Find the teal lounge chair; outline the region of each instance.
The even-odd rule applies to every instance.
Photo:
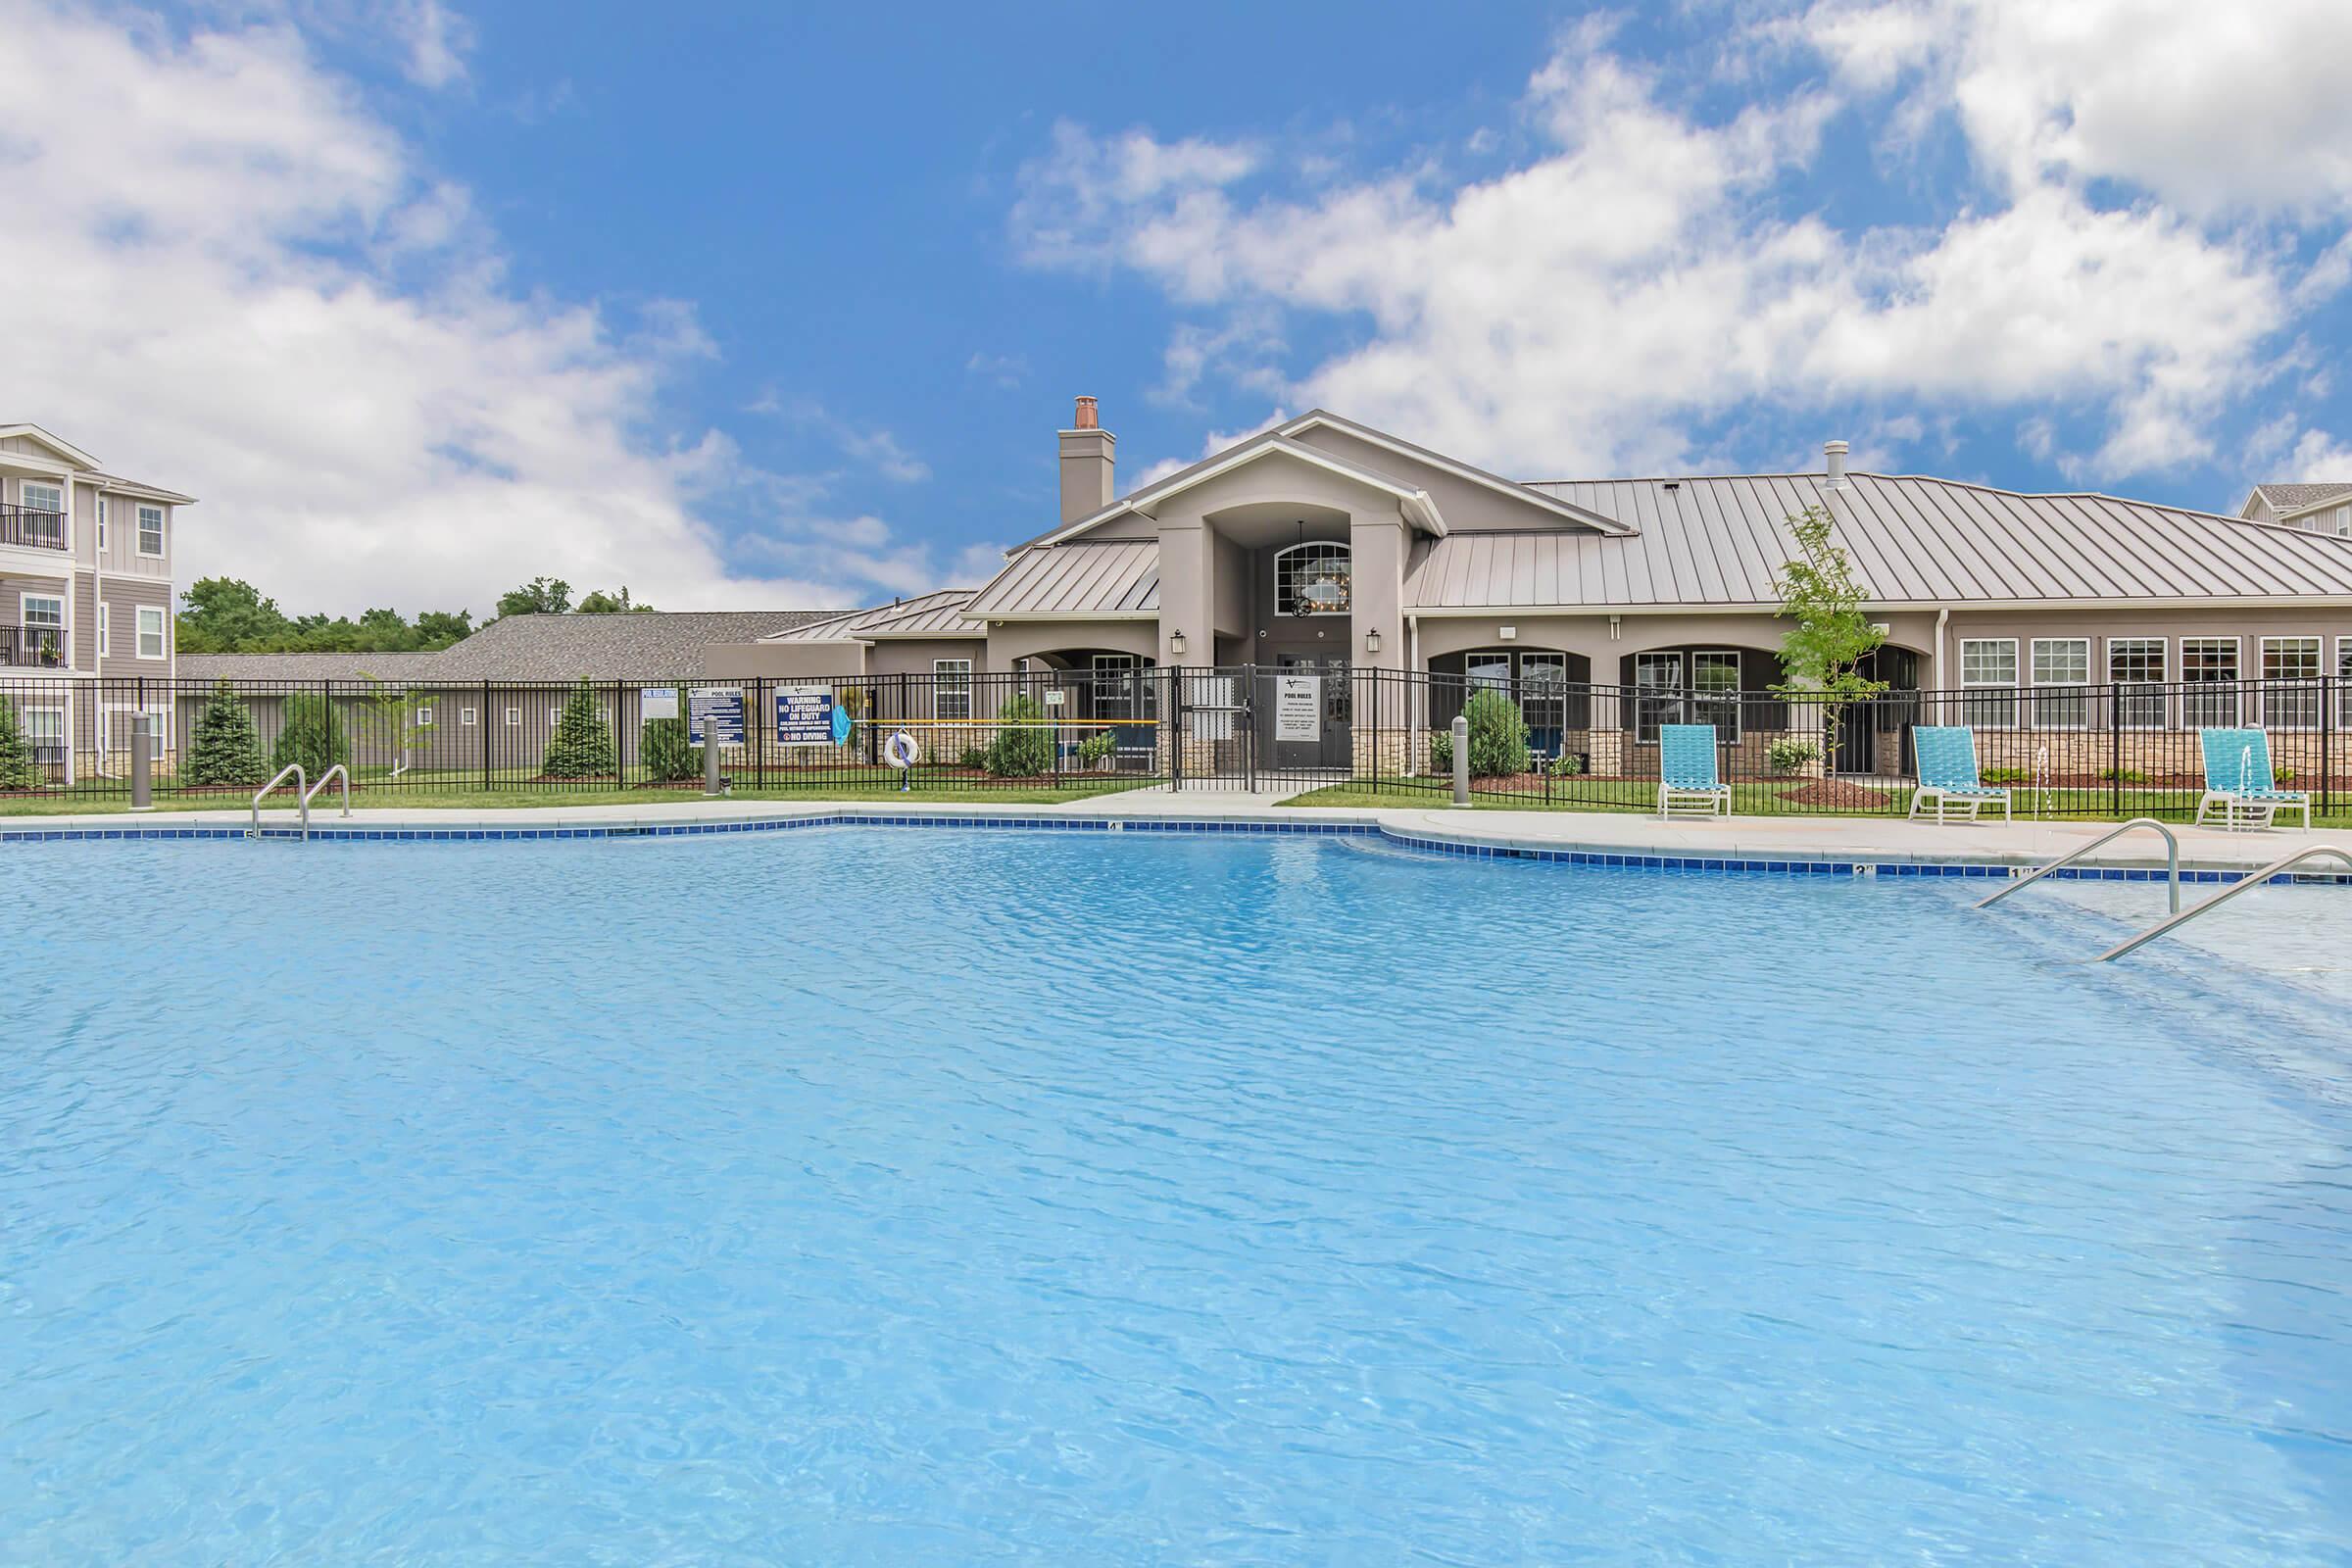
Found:
[[[1936,822],[1946,822],[1952,809],[1964,810],[1963,820],[1974,821],[1982,808],[1997,805],[2006,820],[2013,820],[2010,793],[2006,788],[1984,786],[1980,775],[1972,730],[1965,726],[1912,726],[1918,783],[1907,813],[1915,819],[1932,805]]]
[[[1659,809],[1661,817],[1677,814],[1730,814],[1731,790],[1718,779],[1716,731],[1713,725],[1660,725],[1660,761]]]
[[[2311,825],[2311,805],[2308,793],[2277,789],[2265,731],[2259,728],[2208,728],[2200,730],[2205,785],[2196,819],[2201,826],[2209,821],[2226,829],[2261,829],[2271,827],[2278,811],[2301,812],[2306,829]]]

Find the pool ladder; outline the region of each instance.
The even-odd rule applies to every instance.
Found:
[[[251,823],[248,838],[257,841],[265,837],[260,817],[263,801],[291,776],[297,790],[300,818],[299,837],[306,842],[309,837],[312,802],[331,784],[339,781],[341,787],[340,815],[347,818],[351,815],[349,775],[344,763],[338,762],[331,765],[314,785],[308,783],[305,770],[300,763],[289,763],[253,796]]]
[[[2151,829],[2162,835],[2168,845],[2168,917],[2098,955],[2094,961],[2105,962],[2123,956],[2230,900],[2315,858],[2332,858],[2352,872],[2352,852],[2335,846],[2308,846],[2248,874],[2225,890],[2185,910],[2181,909],[2179,842],[2173,828],[2153,818],[2141,817],[2132,819],[1979,901],[1973,907],[1982,909],[2077,861],[2115,839],[2141,828]]]

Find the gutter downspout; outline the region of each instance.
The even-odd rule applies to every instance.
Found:
[[[1935,667],[1933,673],[1933,684],[1936,689],[1943,689],[1947,672],[1946,660],[1947,630],[1950,612],[1948,605],[1939,607],[1936,623],[1935,642]]]

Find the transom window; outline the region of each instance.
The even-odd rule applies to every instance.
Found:
[[[1967,721],[1986,727],[2016,727],[2019,643],[2013,638],[1963,639],[1960,644],[1961,686],[1972,690],[1965,704]]]
[[[2108,679],[2118,687],[2119,722],[2130,727],[2162,728],[2166,715],[2166,698],[2161,686],[2167,677],[2167,644],[2164,638],[2109,638],[2107,644]]]
[[[1351,598],[1351,558],[1348,545],[1317,540],[1291,546],[1278,553],[1275,563],[1276,608],[1279,615],[1348,614]]]
[[[138,553],[143,556],[161,557],[165,551],[165,513],[160,506],[140,505],[137,509],[138,537],[137,542]]]
[[[2089,680],[2090,642],[2087,638],[2034,639],[2032,646],[2033,677],[2035,687],[2074,687],[2078,690],[2036,694],[2034,709],[2035,725],[2045,728],[2084,728],[2089,723],[2090,702],[2086,687]]]
[[[2276,728],[2317,729],[2323,703],[2319,683],[2322,672],[2323,640],[2318,636],[2266,636],[2261,639],[2264,719]]]
[[[934,717],[940,719],[968,719],[971,715],[971,661],[967,659],[940,659],[933,662],[934,687]]]
[[[2183,637],[2180,641],[2180,679],[2183,684],[2213,689],[2183,692],[2181,721],[2185,727],[2233,727],[2238,721],[2239,641],[2234,637]]]

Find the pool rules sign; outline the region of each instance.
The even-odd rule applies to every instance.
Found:
[[[1283,673],[1276,676],[1275,705],[1275,739],[1282,742],[1317,742],[1321,735],[1321,680],[1319,676]]]

